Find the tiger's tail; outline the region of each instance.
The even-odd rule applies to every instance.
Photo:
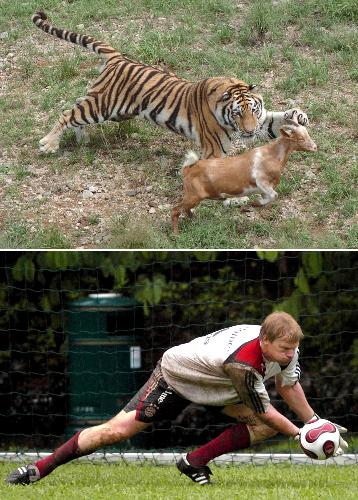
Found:
[[[51,25],[46,14],[40,10],[32,16],[32,21],[38,28],[51,35],[67,41],[81,46],[94,52],[104,58],[109,58],[114,55],[119,53],[112,47],[90,36],[77,34],[77,33],[63,29],[57,28]]]

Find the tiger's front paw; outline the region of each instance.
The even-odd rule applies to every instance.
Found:
[[[54,139],[48,136],[43,137],[39,142],[40,148],[39,148],[42,153],[46,153],[47,154],[51,153],[52,154],[57,152],[59,148],[59,140]]]
[[[285,120],[290,119],[295,121],[299,124],[305,126],[309,125],[309,120],[307,114],[302,111],[301,109],[297,108],[293,108],[289,110],[287,110],[284,114],[284,118]]]

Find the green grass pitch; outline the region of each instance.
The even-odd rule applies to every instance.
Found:
[[[284,499],[299,499],[310,500],[325,499],[358,499],[357,466],[333,466],[272,465],[258,466],[251,465],[229,466],[211,466],[213,474],[213,484],[205,486],[196,485],[183,475],[182,477],[174,466],[168,466],[112,464],[68,464],[53,472],[50,476],[38,483],[26,487],[20,486],[9,486],[4,483],[4,478],[18,464],[6,462],[0,464],[1,479],[0,484],[0,498],[8,500],[19,499],[33,500],[46,499],[86,500],[113,499],[141,499],[191,499],[195,498],[216,499],[253,499],[257,500]]]

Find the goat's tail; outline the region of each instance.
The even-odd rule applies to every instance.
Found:
[[[188,151],[185,157],[184,163],[183,164],[183,168],[194,164],[199,160],[199,156],[194,151],[190,150],[191,151]]]
[[[185,157],[184,162],[182,168],[182,174],[184,175],[187,168],[193,165],[199,160],[199,156],[194,151],[190,150],[191,151],[188,151]]]

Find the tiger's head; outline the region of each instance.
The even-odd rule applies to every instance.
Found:
[[[247,84],[243,81],[231,78],[233,79],[226,79],[215,89],[216,105],[215,114],[220,124],[227,129],[237,133],[240,137],[245,138],[254,137],[257,133],[266,116],[266,110],[265,110],[262,96],[251,91],[257,86]]]

